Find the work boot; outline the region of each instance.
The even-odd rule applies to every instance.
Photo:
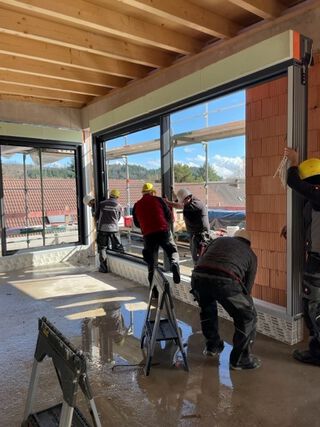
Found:
[[[230,369],[235,370],[255,369],[260,367],[261,365],[261,360],[259,359],[255,356],[252,355],[250,356],[244,360],[239,361],[237,364],[234,364],[230,363]]]
[[[177,263],[172,263],[171,270],[173,274],[173,280],[176,284],[180,283],[180,271],[179,264]]]
[[[293,358],[300,362],[313,365],[320,366],[320,358],[318,358],[312,355],[309,350],[302,351],[297,349],[293,351]]]
[[[105,262],[101,262],[103,263],[100,263],[99,272],[104,273],[108,273],[109,271]]]
[[[221,339],[218,343],[211,343],[209,340],[206,344],[206,346],[203,352],[204,355],[212,357],[217,356],[223,351],[224,347],[224,343]]]

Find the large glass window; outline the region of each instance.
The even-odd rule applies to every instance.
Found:
[[[142,252],[142,238],[140,230],[134,226],[132,218],[132,208],[136,201],[140,199],[142,187],[145,182],[152,182],[158,195],[161,195],[161,175],[160,152],[160,129],[158,125],[150,128],[130,133],[122,137],[105,141],[107,186],[108,186],[107,192],[114,188],[119,189],[121,194],[119,201],[123,208],[123,216],[119,223],[122,242],[126,252],[136,255],[141,256]]]
[[[176,192],[181,188],[187,188],[196,197],[205,203],[208,208],[209,220],[212,232],[216,237],[230,233],[238,226],[243,227],[245,223],[245,102],[245,92],[241,91],[172,114],[170,118],[171,128],[171,136],[174,148],[174,187]],[[176,210],[175,234],[180,247],[181,258],[186,266],[193,267],[189,252],[182,249],[184,244],[189,242],[189,237],[186,231],[182,213],[182,210]]]
[[[1,160],[3,195],[2,214],[3,232],[2,236],[5,241],[6,252],[70,243],[79,242],[77,196],[77,185],[75,167],[75,150],[63,149],[51,149],[26,146],[7,145],[3,144],[1,148]]]

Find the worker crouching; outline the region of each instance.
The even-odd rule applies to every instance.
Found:
[[[212,241],[198,261],[197,265],[193,271],[191,280],[192,292],[201,309],[200,316],[202,331],[206,340],[205,355],[214,356],[222,352],[225,345],[219,334],[217,302],[219,302],[226,311],[233,318],[235,330],[233,338],[233,349],[230,355],[230,368],[237,370],[258,368],[261,363],[259,359],[251,354],[251,347],[254,341],[256,333],[257,315],[252,298],[250,295],[257,269],[257,258],[250,246],[250,234],[243,229],[236,232],[233,237],[222,237]]]

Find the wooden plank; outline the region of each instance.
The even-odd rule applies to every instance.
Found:
[[[0,54],[0,69],[14,70],[18,72],[65,80],[83,83],[88,83],[94,85],[112,88],[124,86],[129,80],[119,77],[107,75],[90,71],[80,70],[70,67],[64,66],[22,58],[4,54]]]
[[[137,64],[133,64],[129,62],[81,51],[71,48],[50,44],[40,41],[28,39],[23,37],[0,33],[0,53],[13,54],[22,57],[49,62],[92,71],[100,72],[106,74],[135,79],[136,78],[142,78],[148,74],[153,68],[148,67]]]
[[[273,19],[281,15],[281,13],[287,8],[282,5],[279,1],[275,0],[228,0],[233,4],[242,8],[264,19]]]
[[[69,94],[71,93],[55,90],[48,90],[31,87],[19,85],[8,83],[0,83],[0,92],[4,94],[25,95],[39,98],[60,100],[63,101],[69,101],[83,105],[90,101],[91,97],[83,95],[77,94]]]
[[[34,13],[36,12],[48,17],[75,25],[79,25],[87,29],[105,34],[130,40],[150,46],[164,49],[181,54],[187,54],[194,53],[201,50],[202,46],[201,42],[183,34],[167,29],[163,26],[155,25],[139,19],[99,6],[91,4],[82,0],[54,0],[1,0],[2,3]]]
[[[42,18],[38,18],[2,8],[0,8],[0,32],[8,34],[17,35],[30,39],[43,41],[51,44],[58,45],[100,55],[117,59],[129,61],[133,63],[159,68],[165,67],[171,64],[175,58],[172,54],[143,46],[136,45],[127,41],[118,40],[114,38],[110,38],[102,35],[63,24],[46,20]],[[0,0],[0,4],[4,2]]]
[[[54,107],[77,108],[79,109],[84,106],[83,105],[69,101],[65,101],[50,99],[35,98],[31,96],[27,96],[4,94],[0,94],[0,101],[4,101],[25,102],[29,102],[39,104],[43,104],[48,105]]]
[[[0,82],[5,82],[26,85],[32,87],[36,87],[46,89],[54,89],[63,91],[68,92],[81,94],[91,96],[100,96],[105,95],[111,90],[106,88],[98,86],[89,85],[81,83],[65,81],[57,79],[19,73],[14,71],[0,69]]]
[[[223,38],[228,38],[234,36],[242,27],[231,21],[206,9],[200,7],[195,4],[185,0],[116,0],[119,2],[153,14],[160,17],[196,30],[214,37]]]

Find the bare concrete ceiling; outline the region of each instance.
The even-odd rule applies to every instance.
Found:
[[[20,100],[80,108],[96,99],[160,69],[166,68],[180,58],[194,55],[208,46],[234,37],[243,31],[264,21],[272,21],[298,7],[303,8],[309,1],[282,0],[102,0],[0,0],[0,100]]]

